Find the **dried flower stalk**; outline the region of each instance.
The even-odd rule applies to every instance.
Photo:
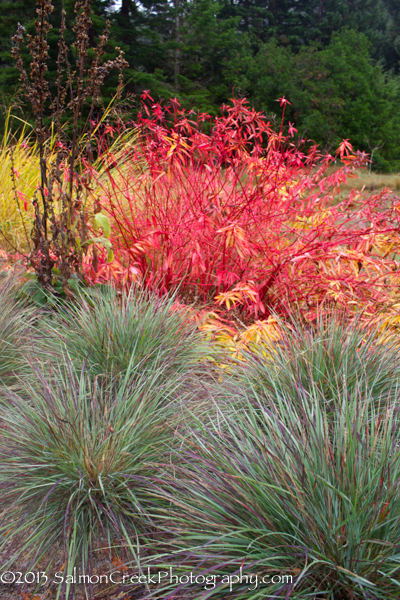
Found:
[[[47,78],[49,49],[47,36],[52,26],[48,20],[54,8],[51,0],[37,0],[37,17],[34,36],[27,35],[27,45],[32,59],[27,72],[21,53],[25,31],[20,23],[13,38],[14,46],[12,51],[26,98],[30,102],[35,120],[35,128],[40,154],[40,184],[32,199],[35,210],[35,218],[31,235],[33,246],[29,259],[36,272],[38,280],[46,289],[53,289],[54,278],[60,276],[64,291],[68,294],[68,281],[74,273],[82,277],[82,257],[87,248],[88,230],[88,215],[85,206],[85,196],[90,190],[90,178],[86,177],[81,168],[84,161],[91,163],[93,159],[90,140],[91,131],[80,125],[87,113],[86,123],[90,129],[94,110],[101,100],[101,87],[110,70],[117,69],[119,73],[118,97],[122,83],[122,71],[127,65],[120,48],[116,59],[102,62],[109,34],[109,22],[94,50],[94,58],[89,61],[89,33],[91,25],[91,0],[77,0],[75,4],[76,21],[73,30],[76,37],[71,49],[75,57],[75,63],[72,68],[70,53],[64,38],[66,27],[64,2],[62,8],[62,16],[58,46],[57,73],[54,98]],[[49,156],[50,129],[56,137],[56,160],[51,163]],[[72,136],[68,141],[63,124],[68,119],[72,124]],[[85,147],[81,142],[86,133]]]

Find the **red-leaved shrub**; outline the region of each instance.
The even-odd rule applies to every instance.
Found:
[[[259,318],[268,314],[271,308],[279,309],[292,303],[309,308],[326,300],[349,306],[361,303],[376,306],[388,300],[388,292],[397,282],[397,264],[392,250],[399,241],[399,199],[387,191],[371,196],[354,190],[344,199],[339,194],[339,187],[354,170],[366,163],[366,154],[354,153],[349,142],[344,140],[335,156],[321,156],[316,145],[310,142],[301,146],[292,142],[293,124],[285,132],[283,116],[279,132],[274,131],[264,115],[250,108],[246,100],[236,100],[229,106],[223,106],[221,117],[185,112],[175,99],[166,106],[145,104],[137,122],[139,140],[132,158],[119,169],[110,153],[103,153],[108,179],[99,180],[102,190],[101,204],[111,221],[111,241],[125,280],[133,277],[142,284],[165,292],[178,289],[180,297],[186,301],[218,305],[243,311],[244,318]],[[327,168],[336,160],[341,162],[340,168],[327,176]],[[287,100],[282,97],[283,114]],[[92,278],[100,278],[92,270]]]

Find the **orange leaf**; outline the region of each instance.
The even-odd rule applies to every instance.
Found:
[[[113,558],[112,559],[112,565],[114,568],[118,568],[122,571],[127,571],[128,569],[126,565],[116,556]]]

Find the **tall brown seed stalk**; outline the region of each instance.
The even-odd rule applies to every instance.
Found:
[[[73,29],[75,41],[72,45],[72,55],[65,41],[66,15],[63,2],[57,61],[57,76],[53,92],[47,78],[49,51],[47,36],[52,26],[49,19],[54,7],[51,0],[37,0],[35,34],[26,36],[31,59],[28,70],[24,65],[21,48],[25,41],[24,37],[25,29],[19,24],[13,39],[14,45],[12,53],[19,71],[24,94],[32,108],[40,157],[40,184],[31,199],[36,213],[31,234],[32,248],[29,258],[40,284],[47,289],[52,289],[56,272],[68,296],[68,281],[74,273],[82,278],[82,258],[89,245],[88,216],[84,200],[90,189],[90,173],[81,166],[93,162],[91,142],[94,127],[93,116],[101,102],[101,87],[107,75],[114,69],[119,70],[119,82],[115,97],[120,98],[122,87],[122,71],[128,64],[123,57],[123,52],[117,47],[118,55],[114,60],[104,61],[104,54],[109,35],[109,21],[94,50],[94,58],[90,59],[91,0],[76,0],[75,5],[76,20]],[[50,161],[49,143],[50,131],[55,138],[56,158]],[[72,133],[69,140],[63,125],[67,121],[72,125]]]

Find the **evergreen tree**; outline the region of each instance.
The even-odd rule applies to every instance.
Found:
[[[0,87],[3,97],[3,101],[9,101],[11,97],[15,94],[19,84],[19,74],[15,67],[14,61],[11,56],[12,41],[11,39],[15,32],[19,22],[25,27],[29,22],[33,23],[35,16],[36,0],[0,0]]]
[[[373,147],[383,144],[382,150],[374,155],[376,166],[385,171],[400,165],[400,150],[398,143],[400,132],[400,80],[389,73],[385,73],[381,65],[374,63],[370,56],[371,44],[365,35],[352,30],[344,29],[333,34],[331,42],[327,47],[319,49],[315,46],[304,46],[297,54],[288,47],[279,46],[274,38],[260,45],[257,53],[253,58],[249,50],[226,65],[224,79],[234,83],[261,110],[265,110],[271,119],[278,110],[276,99],[283,95],[292,103],[287,108],[287,120],[294,121],[300,135],[315,140],[325,152],[334,152],[343,138],[349,138],[356,148],[370,152]]]
[[[234,87],[235,94],[246,94],[257,106],[276,113],[275,99],[284,94],[292,100],[291,116],[326,148],[331,148],[340,137],[351,137],[355,144],[367,150],[365,138],[371,143],[384,137],[386,141],[381,153],[382,161],[397,161],[396,144],[387,123],[397,132],[397,125],[391,114],[397,111],[397,78],[392,74],[398,71],[400,52],[400,0],[140,0],[92,0],[93,11],[89,42],[94,46],[104,29],[107,18],[111,20],[111,33],[106,50],[106,59],[115,58],[115,46],[121,47],[130,66],[125,72],[126,91],[139,95],[144,89],[150,89],[155,99],[177,96],[186,107],[217,113],[220,104],[228,100]],[[9,102],[19,86],[19,76],[11,57],[11,39],[19,21],[32,33],[35,16],[36,0],[0,0],[0,86],[3,96],[3,104]],[[62,0],[54,0],[54,10],[51,19],[53,27],[48,36],[50,47],[50,81],[55,80],[58,35],[61,18]],[[71,50],[70,60],[74,62],[73,47],[74,0],[64,0],[67,16],[67,42]],[[111,75],[103,91],[106,104],[112,98],[117,86],[116,76]],[[353,88],[348,88],[348,81],[353,81]],[[371,62],[370,57],[382,65]]]
[[[274,25],[270,33],[280,38],[287,39],[295,49],[311,42],[317,42],[325,46],[330,43],[333,33],[345,27],[351,28],[365,33],[368,37],[375,36],[378,31],[383,28],[382,16],[383,10],[382,0],[284,0],[284,2],[274,3]]]
[[[375,44],[376,48],[375,52],[378,57],[384,60],[385,66],[392,69],[397,73],[399,69],[400,51],[400,0],[383,0],[384,5],[382,13],[383,31],[378,44]]]

